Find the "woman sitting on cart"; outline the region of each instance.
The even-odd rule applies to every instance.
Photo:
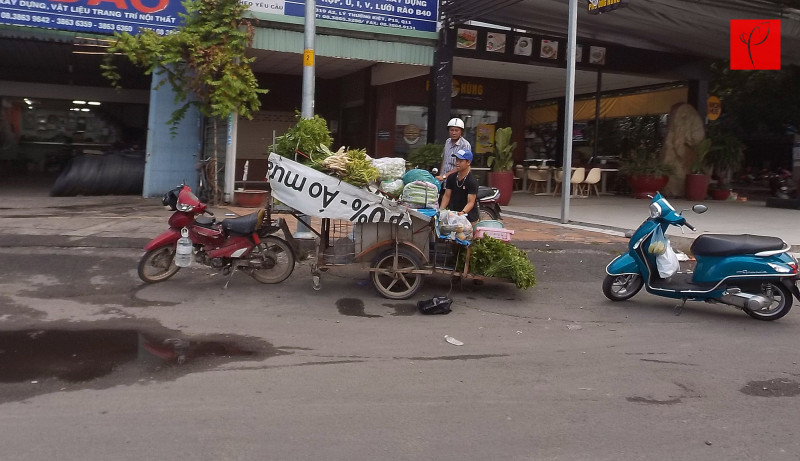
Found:
[[[445,182],[445,189],[441,204],[441,208],[457,211],[459,215],[467,215],[468,220],[473,224],[479,220],[479,211],[477,205],[478,181],[471,173],[471,162],[473,158],[472,152],[468,150],[460,150],[452,155],[456,160],[456,173],[447,176]]]

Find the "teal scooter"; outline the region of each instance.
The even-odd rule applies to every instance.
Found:
[[[628,252],[615,258],[606,268],[607,275],[603,283],[603,294],[612,301],[627,300],[639,292],[643,286],[653,295],[682,300],[679,309],[689,300],[730,305],[740,309],[753,318],[761,320],[776,320],[787,314],[791,308],[795,297],[800,301],[798,262],[790,253],[791,246],[779,238],[753,235],[703,234],[696,238],[689,249],[697,261],[693,271],[679,271],[665,277],[658,270],[658,254],[664,250],[657,245],[651,245],[659,227],[664,234],[670,226],[685,226],[694,231],[696,229],[658,192],[650,204],[650,216],[633,232],[628,247]],[[707,206],[699,204],[692,207],[693,212],[700,213],[707,211]]]

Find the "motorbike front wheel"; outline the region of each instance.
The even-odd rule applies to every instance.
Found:
[[[602,289],[605,296],[612,301],[623,301],[629,299],[639,292],[643,285],[643,280],[641,276],[637,274],[626,274],[624,275],[607,275],[604,280]]]
[[[742,309],[751,317],[760,320],[769,321],[779,319],[787,314],[791,309],[793,302],[793,295],[784,285],[779,282],[765,282],[760,284],[760,290],[758,289],[759,294],[771,300],[770,305],[762,309],[756,310],[746,308]]]
[[[138,266],[138,274],[141,280],[147,283],[155,283],[167,280],[178,272],[181,268],[174,263],[175,248],[171,246],[164,246],[148,251],[141,259]]]
[[[262,239],[261,244],[253,249],[250,259],[259,259],[258,263],[260,267],[253,268],[251,275],[256,280],[261,283],[268,284],[280,283],[290,276],[294,269],[295,265],[295,257],[293,251],[287,242],[280,238],[268,236]]]

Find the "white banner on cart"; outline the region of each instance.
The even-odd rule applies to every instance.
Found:
[[[272,190],[272,194],[276,199],[306,215],[323,218],[342,219],[360,223],[373,223],[384,222],[397,224],[404,228],[411,228],[411,213],[426,220],[429,218],[392,200],[376,195],[277,154],[271,153],[269,157],[268,177]]]

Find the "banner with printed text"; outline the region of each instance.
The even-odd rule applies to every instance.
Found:
[[[181,20],[177,13],[185,12],[180,0],[0,0],[0,24],[7,24],[111,34],[115,32],[127,32],[135,36],[142,29],[151,29],[160,35],[165,35],[178,26]],[[340,22],[388,28],[395,30],[408,30],[435,32],[438,12],[438,0],[316,0],[316,18]],[[251,11],[304,18],[305,0],[241,0]]]
[[[411,228],[411,216],[427,221],[431,218],[387,198],[373,194],[366,190],[353,186],[338,179],[284,157],[272,153],[269,157],[268,175],[273,197],[303,214],[315,217],[347,220],[359,223],[372,223],[385,222],[397,224],[403,228]]]

